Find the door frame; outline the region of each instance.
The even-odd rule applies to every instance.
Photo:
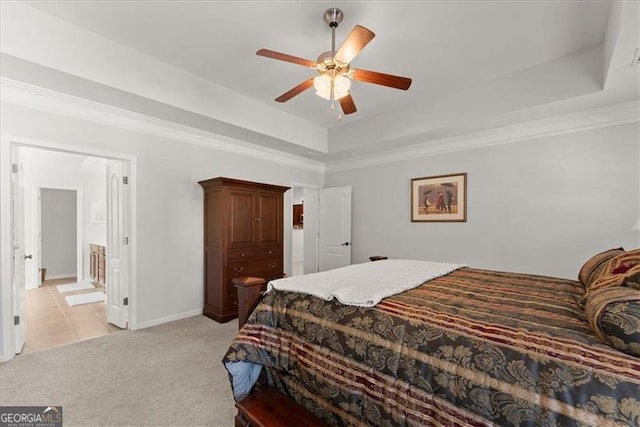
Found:
[[[128,226],[125,231],[128,238],[129,248],[127,261],[129,268],[127,272],[128,284],[129,310],[128,329],[136,331],[138,322],[137,277],[137,160],[133,155],[90,148],[56,143],[42,140],[3,134],[0,138],[0,312],[2,327],[0,341],[0,362],[7,361],[15,357],[13,311],[14,294],[12,284],[12,269],[11,214],[10,210],[11,148],[15,146],[23,146],[105,158],[128,163],[129,176],[129,187],[128,196],[123,202],[129,216]]]
[[[42,190],[63,190],[76,192],[76,259],[77,281],[82,281],[84,277],[83,248],[84,229],[83,224],[83,193],[81,187],[67,187],[38,185],[35,192],[36,202],[34,205],[36,207],[33,242],[34,253],[33,272],[37,287],[41,286],[41,274],[40,270],[41,266],[42,244],[41,232],[42,222],[42,213],[41,198]]]
[[[286,207],[284,216],[285,226],[284,230],[285,236],[285,250],[284,248],[285,271],[290,276],[292,275],[293,257],[292,217],[293,202],[293,188],[305,188],[319,191],[322,187],[314,185],[296,182],[292,182],[290,185],[291,188],[285,192],[284,198]],[[318,204],[316,199],[315,208],[315,215],[309,215],[316,218],[314,226],[317,233],[318,229]],[[319,253],[318,240],[316,237],[316,244],[314,250],[316,269],[318,266],[318,259]],[[303,243],[303,252],[309,243],[305,240]],[[304,209],[307,209],[308,204]]]

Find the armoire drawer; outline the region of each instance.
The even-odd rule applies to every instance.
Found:
[[[258,255],[262,257],[280,257],[281,255],[281,249],[277,247],[261,247],[263,248],[258,248]]]
[[[236,262],[227,262],[227,271],[226,276],[233,278],[238,277],[250,275],[249,261],[240,261]]]
[[[266,259],[256,259],[244,261],[232,262],[227,263],[227,276],[232,278],[244,276],[250,276],[255,275],[256,272],[276,272],[282,270],[282,260],[279,258],[268,258]]]
[[[260,252],[255,248],[243,248],[239,249],[229,249],[227,253],[227,257],[228,261],[238,261],[248,259],[255,257]]]
[[[248,262],[252,271],[273,272],[282,270],[282,260],[279,258],[268,258],[270,259],[257,260]]]

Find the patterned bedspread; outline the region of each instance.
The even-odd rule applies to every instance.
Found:
[[[223,361],[247,361],[265,366],[260,381],[280,389],[332,425],[419,426],[431,425],[462,426],[490,425],[575,426],[640,425],[640,359],[615,350],[598,340],[586,321],[580,304],[584,290],[578,282],[556,278],[464,268],[382,301],[373,308],[355,307],[292,292],[273,291],[267,294],[233,342]]]

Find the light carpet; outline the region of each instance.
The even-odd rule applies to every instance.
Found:
[[[0,405],[63,405],[63,422],[65,426],[146,426],[151,425],[232,427],[235,410],[228,375],[220,361],[237,332],[237,320],[222,324],[202,316],[198,316],[136,331],[122,331],[58,348],[20,355],[11,361],[0,364]]]
[[[106,294],[103,292],[90,292],[92,293],[87,293],[65,296],[66,301],[69,306],[73,306],[87,304],[104,301],[106,300]]]
[[[83,281],[71,284],[56,285],[58,292],[63,293],[87,289],[92,289],[96,287],[88,280]]]

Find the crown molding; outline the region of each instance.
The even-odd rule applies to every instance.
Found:
[[[183,125],[44,88],[7,78],[0,77],[1,101],[9,103],[81,119],[182,142],[254,158],[309,171],[328,173],[350,170],[433,156],[441,154],[512,143],[543,137],[570,133],[636,122],[640,120],[640,104],[638,100],[503,127],[452,137],[437,139],[409,147],[323,162],[256,145],[199,129]]]
[[[309,171],[324,172],[324,163],[299,156],[260,146],[199,129],[156,118],[143,114],[70,95],[11,79],[0,77],[0,98],[3,102],[103,124],[176,141],[177,142],[188,143],[225,152],[237,154]]]
[[[452,137],[437,139],[409,147],[358,156],[347,159],[327,161],[325,165],[325,173],[331,173],[386,164],[454,152],[512,143],[538,138],[577,132],[631,123],[640,121],[640,100],[628,102],[528,122]]]

